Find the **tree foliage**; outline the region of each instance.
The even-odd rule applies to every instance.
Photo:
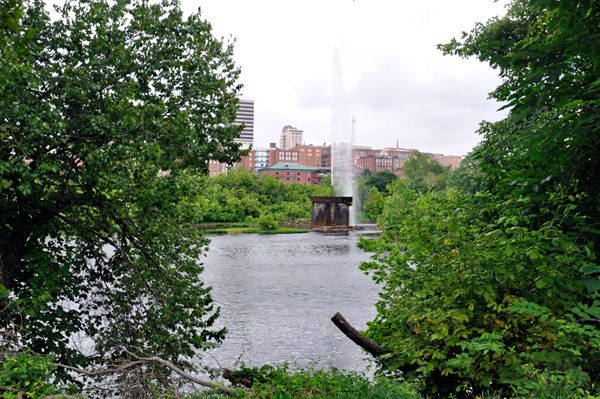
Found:
[[[486,187],[500,195],[517,192],[536,198],[537,207],[559,207],[560,200],[547,201],[551,193],[562,192],[562,200],[577,194],[583,195],[580,210],[597,224],[600,219],[597,199],[600,193],[600,161],[597,155],[600,148],[598,89],[600,74],[598,23],[600,19],[600,6],[594,1],[566,0],[515,1],[504,18],[491,20],[486,24],[479,24],[469,33],[465,33],[463,42],[454,41],[442,47],[445,53],[474,56],[498,69],[503,82],[491,95],[495,100],[506,101],[511,110],[509,118],[495,124],[484,123],[479,131],[485,139],[474,157],[480,160],[485,176]],[[585,236],[597,244],[600,236],[590,231]]]
[[[220,174],[208,180],[207,185],[202,194],[195,203],[193,222],[198,223],[229,222],[243,222],[258,218],[264,214],[270,214],[277,220],[310,219],[312,207],[311,196],[321,196],[330,195],[330,186],[326,183],[315,185],[308,185],[297,183],[286,185],[283,181],[277,180],[272,176],[265,175],[260,177],[241,167],[230,171],[226,174]]]
[[[383,170],[373,174],[369,176],[365,184],[367,186],[376,188],[379,192],[388,193],[387,186],[399,178],[392,172],[388,170]]]
[[[232,60],[232,47],[212,37],[210,25],[196,13],[184,18],[178,2],[166,0],[156,4],[135,0],[68,2],[58,9],[58,20],[51,21],[39,0],[27,3],[20,30],[3,30],[3,59],[0,80],[0,260],[0,284],[10,288],[16,304],[1,314],[3,324],[16,317],[16,311],[23,316],[22,342],[36,352],[56,355],[57,362],[89,368],[121,359],[123,352],[114,349],[119,346],[138,353],[154,353],[188,368],[192,365],[181,360],[223,340],[224,330],[210,329],[219,314],[213,307],[210,291],[199,278],[202,268],[199,258],[207,242],[196,231],[183,229],[192,212],[188,205],[201,191],[201,182],[192,175],[207,173],[209,158],[232,163],[240,158],[239,145],[234,142],[242,127],[231,124],[236,116],[239,72]],[[32,36],[24,52],[11,45],[11,40]],[[87,345],[82,354],[72,342],[80,336]]]
[[[472,156],[480,171],[479,192],[464,195],[450,189],[445,192],[422,194],[403,183],[395,185],[390,196],[381,201],[379,223],[386,232],[375,260],[362,266],[384,286],[376,320],[369,325],[368,335],[390,351],[379,360],[383,373],[404,371],[403,378],[418,377],[424,391],[439,397],[455,392],[461,397],[472,397],[490,388],[526,395],[535,389],[532,383],[536,376],[563,381],[579,381],[577,396],[586,397],[586,390],[592,389],[599,376],[600,318],[598,247],[600,243],[599,164],[600,120],[598,90],[600,79],[600,5],[595,1],[517,0],[510,2],[506,16],[478,25],[461,39],[439,47],[447,54],[477,57],[499,71],[503,81],[490,97],[507,103],[509,117],[496,123],[483,122],[479,131],[484,139]],[[398,243],[406,251],[383,252],[389,241]]]
[[[482,189],[482,185],[481,181],[483,177],[479,166],[480,162],[474,159],[472,153],[465,156],[459,167],[448,174],[447,186],[456,188],[465,193],[474,194]]]
[[[592,247],[581,248],[555,223],[561,214],[547,220],[547,214],[525,216],[520,210],[532,201],[526,197],[499,201],[488,193],[465,198],[453,190],[435,194],[415,192],[403,181],[395,184],[390,196],[386,198],[378,223],[385,229],[375,261],[363,264],[363,270],[372,272],[375,280],[384,284],[376,320],[369,325],[368,335],[390,352],[379,360],[386,371],[405,370],[404,378],[419,377],[427,394],[448,395],[458,389],[465,398],[492,388],[510,390],[511,385],[522,388],[530,377],[528,366],[565,375],[572,369],[582,368],[592,374],[600,365],[595,361],[600,353],[600,335],[596,328],[581,322],[600,317],[600,301],[589,295],[580,282],[582,267],[593,267]],[[397,243],[402,250],[385,251],[389,242]],[[579,205],[575,198],[563,212],[568,213]]]
[[[372,171],[368,168],[365,168],[361,173],[361,175],[359,175],[365,179],[367,179],[372,175]]]
[[[403,164],[403,172],[410,181],[412,187],[419,190],[432,189],[439,191],[445,189],[450,167],[443,167],[438,161],[431,159],[428,155],[415,151],[407,161]]]

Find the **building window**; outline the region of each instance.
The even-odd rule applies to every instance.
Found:
[[[308,182],[312,181],[311,180],[310,176],[308,179]]]
[[[290,173],[288,171],[287,173],[288,177]]]
[[[297,181],[300,182],[300,177],[299,178],[298,176]]]
[[[289,181],[289,177],[287,177],[286,180]]]

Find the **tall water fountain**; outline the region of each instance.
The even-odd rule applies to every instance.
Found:
[[[335,189],[335,195],[337,196],[357,198],[356,185],[354,179],[354,163],[352,147],[354,143],[353,142],[351,122],[348,106],[348,100],[345,93],[341,65],[337,49],[335,47],[333,61],[332,108],[332,152],[331,156],[332,174],[332,183]],[[356,221],[356,207],[350,206],[350,225],[355,225]]]

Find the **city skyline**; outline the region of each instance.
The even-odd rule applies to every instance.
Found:
[[[505,1],[460,0],[456,2],[434,0],[418,3],[396,3],[379,0],[370,1],[332,0],[328,3],[309,0],[299,3],[265,1],[247,2],[236,0],[208,0],[200,2],[202,15],[212,26],[216,37],[235,38],[234,59],[241,70],[239,83],[243,85],[241,95],[255,98],[254,146],[263,147],[276,140],[285,124],[303,129],[306,143],[331,142],[331,97],[334,48],[338,49],[350,117],[356,117],[356,143],[383,148],[399,145],[431,152],[440,152],[465,155],[481,140],[475,132],[482,120],[494,121],[503,118],[506,112],[496,112],[503,104],[487,101],[488,94],[501,83],[496,71],[475,59],[465,60],[458,57],[444,57],[435,45],[447,42],[491,17],[503,14]],[[198,2],[182,0],[185,13],[197,9]]]

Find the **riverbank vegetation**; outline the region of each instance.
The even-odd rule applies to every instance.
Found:
[[[386,354],[376,358],[380,374],[418,383],[418,392],[434,397],[473,398],[488,392],[499,397],[597,397],[600,368],[600,300],[599,296],[600,194],[600,117],[598,95],[600,76],[599,35],[600,6],[596,1],[511,1],[506,16],[478,25],[459,40],[439,47],[447,54],[479,58],[498,70],[504,82],[490,95],[511,110],[507,118],[495,123],[483,122],[479,131],[483,140],[455,175],[463,190],[422,183],[410,178],[390,185],[390,195],[380,199],[376,207],[378,224],[383,230],[380,249],[393,242],[405,250],[378,251],[371,262],[361,265],[383,288],[377,318],[368,325],[367,335],[386,349]],[[540,396],[538,390],[544,384],[557,386],[558,391]]]
[[[243,168],[237,168],[213,177],[207,177],[202,180],[203,187],[201,194],[193,204],[194,215],[192,219],[192,223],[200,224],[226,222],[248,222],[259,223],[260,219],[271,218],[273,222],[291,220],[310,220],[312,207],[311,196],[328,196],[332,192],[328,181],[319,185],[308,185],[293,183],[287,185],[271,176],[265,176],[259,177]]]
[[[215,229],[207,229],[203,231],[207,234],[241,234],[239,233],[248,234],[287,234],[306,233],[310,232],[310,229],[302,229],[294,228],[278,227],[274,229],[263,229],[259,227],[245,227],[243,228],[237,228]]]
[[[269,218],[273,219],[273,223],[297,220],[310,222],[312,207],[311,196],[326,196],[335,195],[335,187],[331,187],[331,176],[326,176],[322,184],[314,185],[308,185],[297,183],[286,184],[272,176],[264,176],[260,177],[241,167],[213,177],[200,178],[199,183],[202,187],[201,194],[193,204],[194,215],[191,223],[199,224],[222,223],[260,223],[261,219]],[[368,213],[369,207],[374,206],[376,200],[387,193],[385,187],[397,177],[388,170],[371,175],[368,179],[362,176],[358,178],[357,185],[358,196],[354,200],[353,205],[357,210],[359,221],[365,221],[372,220]]]

